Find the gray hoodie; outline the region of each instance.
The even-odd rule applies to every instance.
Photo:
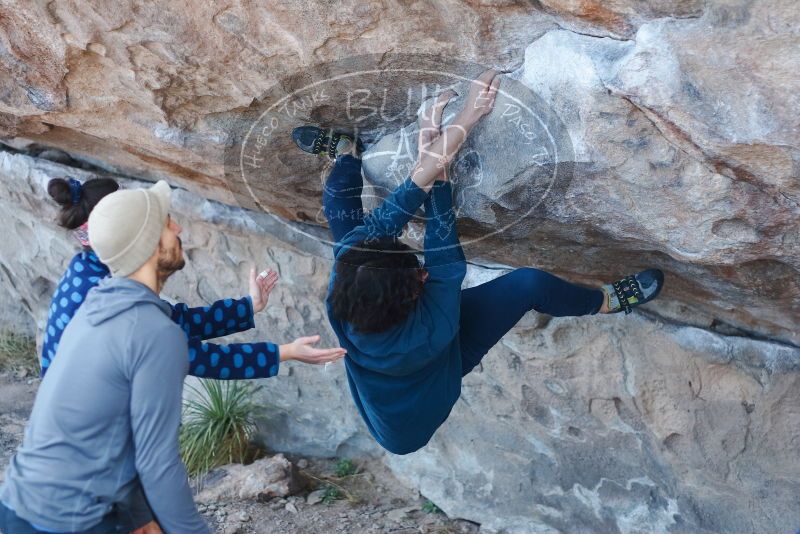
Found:
[[[188,370],[187,340],[183,332],[170,318],[170,307],[148,287],[126,278],[108,278],[93,289],[66,328],[54,360],[39,389],[23,443],[11,461],[0,494],[0,500],[20,517],[48,530],[73,532],[90,528],[111,510],[112,504],[121,500],[135,487],[137,474],[155,516],[166,534],[204,533],[209,531],[195,507],[178,447],[182,386]]]

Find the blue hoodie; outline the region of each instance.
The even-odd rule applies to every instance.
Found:
[[[180,326],[188,339],[190,367],[189,374],[193,376],[216,379],[238,379],[265,378],[277,375],[280,363],[278,346],[271,342],[249,343],[239,343],[220,345],[203,342],[208,339],[221,337],[255,327],[250,296],[236,300],[232,299],[219,300],[210,306],[191,308],[181,303],[170,305],[172,320]],[[111,274],[108,268],[92,250],[85,250],[75,255],[58,284],[52,300],[44,335],[41,358],[41,373],[44,377],[57,352],[62,334],[91,289]]]
[[[83,531],[95,525],[137,485],[137,475],[158,522],[166,534],[210,532],[195,508],[183,463],[179,457],[178,434],[181,415],[182,386],[189,366],[186,336],[171,318],[171,307],[146,286],[126,278],[108,278],[94,288],[66,328],[55,359],[40,386],[22,445],[10,461],[0,493],[0,500],[24,520],[55,532]]]
[[[363,334],[358,332],[348,323],[334,319],[328,302],[329,319],[342,347],[347,349],[346,370],[353,399],[370,432],[381,446],[394,454],[408,454],[426,445],[436,430],[446,419],[460,395],[462,370],[458,331],[460,319],[461,284],[466,273],[466,263],[458,238],[452,200],[452,190],[449,182],[436,182],[429,195],[407,178],[379,207],[365,217],[362,225],[349,232],[333,250],[337,260],[352,246],[365,240],[389,236],[399,236],[410,219],[424,203],[427,218],[424,246],[425,267],[429,275],[415,309],[404,322],[382,333]],[[335,265],[329,283],[329,294],[335,282]]]

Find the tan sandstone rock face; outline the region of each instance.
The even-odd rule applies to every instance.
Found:
[[[298,2],[198,4],[189,9],[175,2],[3,2],[0,23],[0,139],[35,153],[52,146],[99,167],[149,180],[164,178],[213,200],[243,204],[235,179],[237,165],[226,165],[226,151],[241,141],[234,136],[278,98],[336,71],[330,64],[368,53],[379,70],[420,66],[411,53],[435,54],[446,65],[451,57],[475,66],[455,69],[472,76],[480,64],[502,67],[560,120],[571,145],[572,182],[538,211],[468,252],[486,261],[517,265],[531,264],[593,284],[648,266],[661,266],[669,279],[658,313],[666,319],[800,343],[800,195],[797,136],[800,125],[800,58],[799,13],[792,0],[699,2],[695,0],[660,2],[546,0],[526,2]],[[294,149],[287,135],[292,127],[307,122],[346,126],[343,101],[335,98],[296,110],[273,134],[254,205],[289,221],[318,222],[321,165]],[[518,132],[503,126],[503,110],[494,111],[494,126],[472,136],[483,170],[504,181],[500,189],[474,187],[463,196],[462,205],[477,207],[461,224],[464,234],[485,233],[507,218],[520,218],[527,187],[524,176],[534,165],[519,154]],[[376,77],[376,82],[401,89],[436,80],[407,74]],[[407,105],[402,90],[385,101],[388,115]],[[502,166],[481,160],[491,152],[502,158]],[[414,120],[389,122],[395,131]],[[336,98],[354,86],[342,83]],[[381,183],[375,171],[367,176]]]
[[[504,66],[519,64],[524,46],[554,23],[525,5],[472,6],[458,2],[399,4],[351,0],[334,4],[322,1],[272,2],[266,5],[234,1],[221,8],[213,3],[186,5],[168,1],[142,3],[110,1],[98,2],[4,2],[0,36],[7,52],[0,60],[4,91],[0,100],[3,138],[18,135],[39,143],[58,146],[138,176],[179,179],[214,196],[225,196],[221,165],[226,114],[247,109],[281,79],[314,64],[353,55],[391,51],[396,48],[450,54]],[[458,32],[446,28],[458,20]]]

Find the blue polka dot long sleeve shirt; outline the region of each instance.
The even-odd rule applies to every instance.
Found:
[[[255,326],[250,296],[239,299],[225,299],[208,306],[190,308],[185,304],[179,303],[171,306],[171,319],[180,326],[188,338],[189,356],[189,375],[214,379],[242,379],[275,377],[279,369],[279,351],[277,346],[270,342],[219,344],[209,343],[205,341],[247,330]],[[102,263],[92,250],[79,252],[71,261],[60,281],[53,297],[44,334],[41,358],[41,374],[44,375],[56,354],[62,333],[84,300],[89,291],[110,274],[108,267]]]

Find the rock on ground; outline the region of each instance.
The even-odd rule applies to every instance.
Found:
[[[223,466],[212,471],[203,478],[201,489],[195,498],[199,502],[206,503],[239,499],[264,500],[275,497],[284,497],[290,495],[298,489],[298,485],[292,464],[281,454],[259,459],[249,465],[233,464]]]

